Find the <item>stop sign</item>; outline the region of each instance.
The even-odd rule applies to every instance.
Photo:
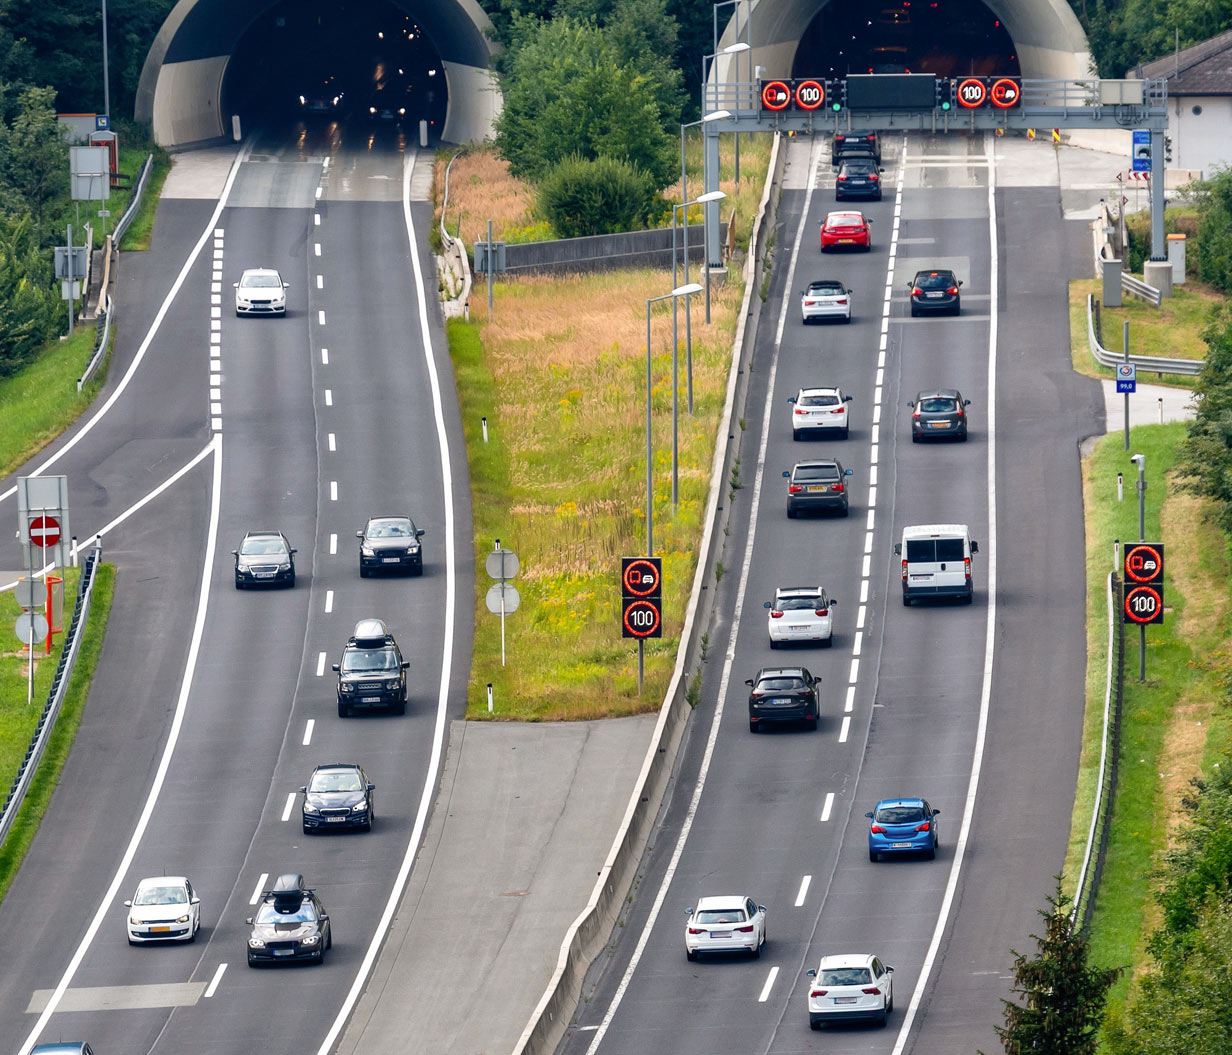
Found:
[[[61,529],[59,523],[53,516],[39,516],[30,521],[29,530],[30,541],[41,548],[55,545],[61,540]]]

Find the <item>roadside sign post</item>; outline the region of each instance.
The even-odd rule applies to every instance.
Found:
[[[621,564],[622,613],[621,617],[622,637],[638,639],[638,690],[640,696],[644,683],[644,644],[645,638],[662,638],[662,557],[622,557]]]
[[[1135,454],[1131,459],[1138,467],[1137,487],[1139,502],[1139,544],[1124,547],[1123,573],[1125,585],[1123,605],[1123,621],[1138,625],[1140,632],[1140,651],[1139,682],[1144,682],[1146,675],[1145,653],[1146,641],[1146,625],[1154,623],[1162,623],[1164,618],[1164,545],[1160,543],[1146,543],[1144,535],[1145,513],[1145,455]]]
[[[1128,451],[1130,447],[1129,434],[1130,429],[1129,420],[1130,405],[1129,400],[1129,394],[1136,390],[1136,369],[1130,364],[1129,323],[1126,319],[1123,324],[1123,348],[1124,362],[1117,370],[1118,385],[1116,390],[1124,392],[1124,413],[1123,434],[1124,450]],[[1120,371],[1126,368],[1131,368],[1135,369],[1134,379],[1135,383],[1134,387],[1122,389],[1120,383],[1121,375]]]
[[[487,592],[485,602],[490,612],[501,615],[501,665],[505,666],[506,658],[505,635],[505,615],[515,612],[520,602],[520,597],[516,588],[507,583],[516,576],[519,569],[519,563],[516,553],[501,546],[500,539],[495,539],[494,550],[486,557],[485,568],[489,576],[497,581]],[[491,693],[489,688],[489,709],[491,709]]]

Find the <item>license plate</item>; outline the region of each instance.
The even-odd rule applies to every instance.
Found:
[[[948,421],[934,421],[929,423],[929,428],[948,428],[950,424]]]
[[[912,844],[908,842],[895,842],[890,844],[892,848],[899,848],[904,849],[909,848]]]
[[[925,294],[927,298],[934,299],[942,297],[944,295],[943,292],[937,291],[930,291]]]
[[[289,949],[275,949],[272,954],[276,957],[284,957],[293,955],[293,950]]]
[[[381,559],[383,563],[398,563],[401,558],[395,557],[386,557]]]
[[[731,931],[715,931],[709,935],[713,939],[721,938],[725,939],[731,937]]]
[[[259,579],[266,579],[273,578],[275,573],[273,572],[255,572],[255,577]]]
[[[828,491],[828,486],[824,485],[814,486],[816,485],[811,485],[806,488],[807,493],[823,493]]]
[[[357,701],[363,703],[379,703],[381,698],[378,696],[368,696],[366,697],[362,697]]]
[[[168,926],[152,926],[150,929],[150,933],[169,933],[171,928]]]
[[[343,822],[344,818],[340,816],[329,816],[325,818],[327,823],[338,823]]]
[[[853,996],[851,997],[838,997],[834,998],[834,1004],[856,1004],[857,998]]]
[[[931,582],[931,574],[922,574],[918,575],[914,574],[910,576],[912,582]]]
[[[854,243],[854,239],[848,238],[840,238],[839,241],[840,244],[850,244]]]

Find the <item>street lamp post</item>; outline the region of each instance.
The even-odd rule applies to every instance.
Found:
[[[729,110],[717,110],[703,115],[698,121],[681,124],[681,194],[682,200],[688,200],[685,143],[685,133],[688,128],[706,125],[714,121],[724,120],[733,116]],[[711,320],[710,301],[710,284],[708,278],[705,284],[706,302],[705,321],[708,326]],[[704,241],[706,245],[706,255],[707,267],[711,258],[710,249],[708,227],[704,227]],[[690,413],[692,408],[690,402]]]
[[[107,19],[107,7],[106,0],[101,0],[102,30],[103,65],[104,95],[104,114],[110,116],[109,87],[108,50]]]
[[[727,195],[722,190],[716,190],[701,195],[692,201],[686,200],[681,204],[673,205],[673,283],[675,283],[675,245],[676,215],[678,211],[682,211],[683,244],[683,264],[684,280],[686,284],[690,282],[689,242],[688,237],[689,224],[688,217],[688,208],[699,204],[703,205],[724,199]],[[687,408],[691,416],[694,412],[692,369],[691,320],[690,302],[686,296],[686,374]],[[676,309],[674,304],[673,309],[673,398],[675,402],[675,359],[678,342],[676,326]],[[707,294],[707,309],[709,306],[709,283],[708,278],[705,287]],[[709,309],[705,319],[709,324]],[[672,498],[675,503],[675,490]]]

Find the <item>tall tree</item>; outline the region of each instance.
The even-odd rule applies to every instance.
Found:
[[[0,125],[0,195],[6,210],[17,213],[28,213],[34,219],[36,236],[45,241],[52,236],[47,225],[58,199],[67,198],[69,179],[69,151],[54,109],[54,88],[28,87],[19,92],[16,115],[9,126]]]
[[[1214,507],[1213,516],[1226,536],[1232,539],[1232,316],[1226,307],[1211,317],[1203,335],[1208,351],[1194,386],[1196,401],[1196,416],[1188,425],[1186,438],[1180,448],[1177,467],[1181,488],[1211,500]]]
[[[1105,969],[1089,965],[1086,938],[1072,929],[1068,912],[1073,900],[1061,890],[1061,877],[1057,875],[1055,892],[1048,897],[1049,909],[1039,911],[1046,924],[1043,935],[1032,935],[1038,946],[1033,959],[1014,951],[1014,990],[1019,1000],[1003,1000],[1005,1027],[996,1027],[1006,1055],[1094,1055],[1108,990],[1121,973],[1119,968]]]

